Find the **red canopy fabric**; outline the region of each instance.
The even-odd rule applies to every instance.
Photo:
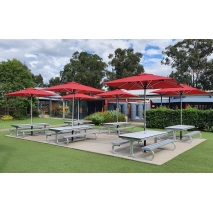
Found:
[[[116,90],[110,91],[109,91],[102,93],[96,94],[96,96],[99,96],[105,98],[118,98],[116,97],[123,98],[134,97],[138,97],[138,96],[124,91],[117,89]]]
[[[49,87],[45,88],[43,88],[43,90],[47,90],[56,92],[75,93],[75,94],[78,93],[90,93],[94,94],[103,92],[103,91],[92,87],[86,86],[82,84],[75,82],[67,82],[67,83],[59,85]]]
[[[72,99],[75,98],[73,99],[86,100],[98,100],[98,98],[91,96],[81,93],[76,93],[78,94],[71,94],[63,96],[60,98],[67,99]]]
[[[182,88],[166,88],[154,91],[151,93],[156,93],[164,95],[203,95],[207,94],[206,95],[210,94],[210,93],[203,90],[198,89],[187,85],[185,84],[180,84]]]
[[[44,88],[44,90],[47,90],[57,92],[63,92],[73,94],[81,93],[85,93],[89,94],[90,93],[94,94],[103,92],[103,91],[92,87],[86,86],[82,84],[75,82],[68,82],[60,85]],[[72,120],[74,120],[74,102],[73,100],[72,109]],[[73,125],[75,123],[72,123],[72,127]],[[74,97],[73,95],[73,99],[74,101]]]
[[[51,92],[44,91],[34,88],[26,88],[26,89],[18,91],[12,92],[4,95],[7,96],[16,96],[27,97],[31,97],[31,124],[32,122],[32,97],[44,97],[49,96],[53,96],[57,95]]]
[[[16,96],[31,97],[31,96],[38,97],[52,96],[56,96],[56,94],[54,94],[54,93],[41,90],[34,88],[26,88],[26,89],[18,91],[12,92],[4,95],[7,96]]]
[[[169,77],[161,76],[145,73],[134,76],[128,77],[115,80],[106,82],[102,82],[107,85],[114,87],[118,89],[134,90],[147,89],[155,89],[166,88],[181,87],[179,83],[174,79]]]

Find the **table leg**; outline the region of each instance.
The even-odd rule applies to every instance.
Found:
[[[55,138],[55,142],[58,143],[58,135],[56,131]]]
[[[110,134],[110,126],[108,126],[108,134]]]
[[[135,142],[130,140],[130,155],[129,156],[134,158],[135,156],[133,152],[133,142]]]
[[[176,131],[174,129],[173,134],[173,138],[176,142]]]
[[[180,140],[182,140],[182,131],[180,131]]]
[[[31,131],[31,137],[33,135],[33,131]],[[33,126],[31,126],[31,129],[33,129]]]
[[[118,131],[119,125],[117,125],[117,134],[120,132]]]
[[[18,137],[18,127],[16,127],[16,137]]]
[[[146,146],[146,140],[144,140],[144,146]],[[145,153],[146,153],[146,150],[142,151]]]

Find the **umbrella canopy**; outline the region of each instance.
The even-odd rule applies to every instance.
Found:
[[[75,82],[68,82],[60,85],[48,87],[42,89],[57,92],[61,92],[75,94],[80,93],[91,94],[95,94],[103,92],[104,91],[88,86],[86,86],[82,84]],[[74,122],[74,95],[73,97],[72,114],[72,122],[73,120]],[[72,123],[72,127],[73,125],[73,121]]]
[[[79,101],[82,100],[98,100],[98,98],[91,96],[81,93],[76,93],[78,94],[73,94],[67,95],[60,97],[63,99],[73,99],[73,98],[78,100],[78,121],[79,119]]]
[[[115,90],[106,92],[98,94],[95,95],[105,98],[116,98],[116,102],[117,114],[117,123],[118,121],[118,114],[119,102],[119,98],[125,98],[134,97],[138,97],[138,96],[124,91],[117,89]]]
[[[152,92],[153,93],[157,93],[161,95],[175,96],[179,95],[180,97],[180,123],[182,126],[182,96],[185,95],[209,95],[210,93],[203,90],[198,89],[187,85],[185,84],[180,84],[181,86],[181,88],[169,88],[157,90]]]
[[[38,89],[32,88],[26,88],[26,89],[18,91],[12,92],[4,95],[7,96],[14,96],[29,97],[31,98],[31,124],[32,122],[32,97],[44,97],[49,96],[53,96],[57,95],[51,92],[45,91],[43,91]]]
[[[146,73],[142,73],[144,74],[141,74],[129,77],[119,79],[111,81],[105,82],[102,83],[106,84],[106,85],[114,87],[118,89],[135,90],[143,89],[144,91],[144,132],[146,129],[146,109],[145,105],[146,95],[146,91],[147,89],[151,89],[170,88],[181,87],[179,83],[174,79],[169,77],[161,76]]]
[[[43,90],[47,90],[57,92],[72,93],[74,94],[79,93],[90,93],[94,94],[103,92],[104,91],[88,86],[86,86],[82,84],[75,82],[69,82],[59,85],[49,87],[45,88],[43,88]]]

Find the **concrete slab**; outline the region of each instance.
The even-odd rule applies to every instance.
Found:
[[[50,144],[50,145],[63,146],[69,148],[91,152],[96,153],[107,155],[120,158],[123,158],[135,161],[148,163],[157,165],[161,165],[165,163],[186,151],[196,146],[205,141],[205,139],[195,139],[190,143],[186,143],[187,140],[179,141],[176,142],[176,150],[165,150],[159,149],[155,150],[155,158],[151,161],[147,159],[151,157],[151,152],[144,153],[141,149],[140,145],[136,142],[133,144],[135,157],[134,158],[129,156],[129,144],[124,144],[119,147],[115,147],[116,154],[112,154],[112,144],[110,143],[120,140],[116,134],[111,134],[103,133],[99,134],[99,131],[94,129],[90,131],[97,131],[97,139],[94,139],[94,135],[88,135],[86,140],[78,140],[71,142],[66,146],[66,141],[61,141],[57,144],[53,142],[46,142],[45,134],[39,134],[32,136],[27,136],[20,139]],[[173,149],[174,146],[171,144],[164,146],[164,148]],[[147,144],[151,144],[155,141],[151,140],[147,140]],[[52,136],[48,139],[54,139],[54,136]],[[7,137],[15,137],[9,135]]]

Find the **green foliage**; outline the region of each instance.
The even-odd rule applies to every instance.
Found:
[[[17,109],[16,111],[12,113],[12,115],[14,118],[14,119],[18,120],[22,120],[26,119],[26,111],[22,109]]]
[[[6,108],[7,112],[8,115],[9,111],[9,108],[12,107],[17,109],[21,108],[25,108],[25,109],[30,106],[30,100],[26,98],[13,97],[9,96],[11,97],[1,96],[4,94],[24,89],[24,88],[33,87],[36,85],[33,81],[33,77],[31,72],[27,66],[16,59],[11,59],[13,60],[9,60],[0,62],[0,107]],[[35,102],[35,99],[32,100]]]
[[[4,121],[13,120],[13,117],[9,115],[5,115],[0,119]]]
[[[104,117],[99,114],[101,113],[96,113],[91,116],[92,123],[96,124],[94,125],[99,125],[103,123],[104,121]]]
[[[40,113],[37,111],[33,111],[32,113],[33,117],[38,117]]]
[[[116,122],[117,120],[117,111],[113,110],[109,111],[99,112],[97,112],[90,115],[84,118],[86,120],[92,120],[93,123],[99,125],[103,123],[112,122]],[[126,121],[125,115],[119,112],[118,115],[118,120],[119,122],[123,122]]]
[[[114,68],[115,72],[115,75],[116,79],[117,79],[130,76],[139,74],[144,72],[143,64],[142,66],[140,63],[141,59],[143,55],[139,52],[134,53],[134,49],[131,48],[127,49],[123,49],[119,48],[115,50],[114,54],[111,54],[107,57],[112,60],[110,61],[109,62],[109,66],[110,65]]]
[[[172,46],[172,45],[168,46],[163,53],[166,57],[162,59],[161,64],[168,65],[172,67],[170,68],[174,68],[178,71],[171,73],[170,77],[175,78],[178,82],[187,84],[194,87],[199,88],[203,88],[201,89],[208,90],[213,89],[213,87],[211,83],[213,78],[212,70],[213,68],[213,60],[208,58],[213,52],[213,39],[185,39],[179,42]]]
[[[101,83],[100,83],[105,75],[105,69],[108,65],[104,62],[102,60],[97,54],[90,54],[86,52],[80,52],[80,54],[77,50],[72,56],[69,63],[65,65],[63,70],[60,73],[61,81],[62,83],[67,82],[75,81],[85,85],[100,89],[102,88],[102,87]]]
[[[49,81],[49,86],[53,86],[61,84],[61,82],[60,77],[56,77],[54,78],[52,77]]]
[[[155,109],[147,110],[146,113],[146,124],[148,128],[156,128],[163,129],[168,126],[176,125],[180,124],[180,118],[181,112],[178,108],[178,110],[168,109],[164,107]],[[186,125],[192,125],[201,130],[210,131],[212,131],[213,127],[213,110],[200,110],[196,108],[188,107],[187,109],[183,109],[182,112],[182,123]]]
[[[109,63],[108,64],[113,67],[112,71],[106,71],[106,77],[105,81],[113,80],[125,77],[127,77],[143,73],[144,71],[143,65],[140,64],[141,59],[143,55],[139,52],[134,53],[134,49],[131,48],[127,49],[123,49],[119,48],[114,51],[114,54],[109,54],[108,58],[110,59]],[[113,90],[113,88],[109,86],[109,90]]]
[[[37,75],[32,74],[33,80],[37,88],[38,87],[45,87],[45,85],[43,81],[43,78],[41,74]]]

